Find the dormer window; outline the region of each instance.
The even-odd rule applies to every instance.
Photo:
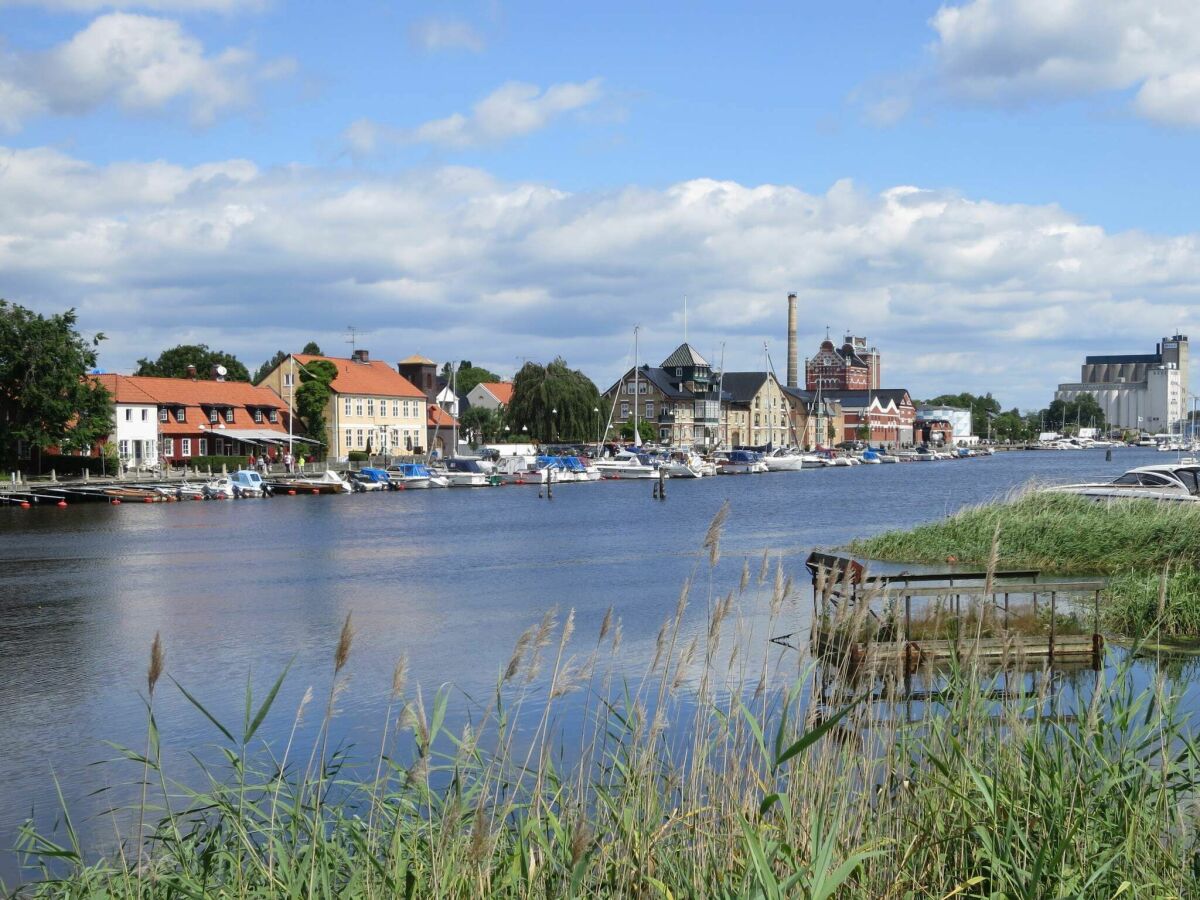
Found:
[[[234,423],[234,411],[233,407],[226,407],[224,417],[226,423]]]
[[[254,422],[259,423],[263,423],[263,412],[261,408],[255,408],[253,411],[253,418]]]
[[[271,409],[268,414],[269,422],[273,423],[277,423],[278,419],[278,415],[277,410]]]
[[[185,407],[180,406],[175,408],[175,417],[177,422],[186,422],[186,411]]]
[[[212,407],[209,411],[209,422],[212,424],[217,424],[219,421],[219,413],[216,407]]]
[[[159,409],[159,421],[163,423],[169,422],[169,411],[166,407]]]

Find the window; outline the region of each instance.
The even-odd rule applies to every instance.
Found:
[[[277,423],[278,419],[278,412],[272,408],[268,413],[268,418],[269,422],[273,423]]]
[[[351,416],[351,398],[348,396],[344,398],[344,416]]]
[[[175,411],[176,422],[186,422],[186,411],[184,407],[177,407]]]
[[[132,410],[128,408],[124,409],[125,415],[125,421],[132,421]]]
[[[355,415],[359,417],[363,416],[363,402],[362,398],[355,398]]]
[[[364,430],[360,428],[356,430],[356,448],[364,448]]]
[[[628,419],[630,414],[630,407],[628,402],[621,402],[621,419]]]
[[[174,438],[164,438],[162,444],[163,447],[162,452],[163,457],[170,457],[174,456]]]
[[[635,383],[631,382],[626,385],[626,393],[630,395],[634,395],[637,391]]]
[[[213,424],[219,423],[219,411],[215,407],[211,407],[209,411],[209,422]]]
[[[191,438],[181,438],[181,455],[184,457],[191,457]]]
[[[374,398],[367,398],[367,417],[374,417]]]
[[[159,411],[159,421],[164,423],[169,422],[169,411],[165,408],[161,408]]]
[[[396,400],[392,400],[392,414],[393,418],[398,418],[400,414],[400,403]]]
[[[643,394],[647,393],[648,387],[647,382],[639,382],[638,387],[638,393]]]
[[[199,455],[204,456],[208,454],[208,438],[198,438],[198,451]]]
[[[119,456],[126,459],[129,455],[129,440],[121,440],[118,442],[119,446]]]
[[[224,417],[226,423],[234,423],[234,411],[233,407],[226,407]]]
[[[289,387],[293,386],[293,374],[289,372],[283,375],[283,387]]]
[[[255,408],[253,411],[253,421],[257,423],[261,423],[264,421],[263,416],[263,412],[261,408]]]
[[[352,430],[347,429],[345,435],[345,446],[347,449],[352,446],[353,434]]]
[[[682,377],[683,373],[683,371],[682,367],[677,367],[675,371],[676,376],[678,377]]]
[[[645,404],[645,415],[648,419],[654,417],[654,401],[648,399]]]
[[[144,408],[141,411],[141,417],[142,421],[148,421],[148,409]]]

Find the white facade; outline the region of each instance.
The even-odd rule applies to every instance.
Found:
[[[482,407],[491,410],[499,410],[504,404],[481,383],[472,389],[466,396],[470,407]]]
[[[109,439],[110,443],[117,448],[119,458],[123,468],[131,469],[158,464],[159,459],[158,442],[158,405],[117,403],[115,407],[115,427]]]
[[[951,425],[953,435],[951,443],[958,444],[976,444],[980,438],[972,433],[972,417],[970,409],[942,405],[940,406],[923,406],[917,409],[917,417],[924,419],[939,419],[948,421]]]
[[[1125,429],[1144,431],[1151,433],[1166,433],[1177,429],[1187,413],[1184,373],[1171,363],[1147,369],[1145,381],[1129,383],[1080,383],[1060,384],[1055,397],[1069,403],[1085,393],[1094,396],[1110,425]]]
[[[448,384],[436,395],[436,402],[439,408],[456,417],[459,415],[459,401],[457,396]]]

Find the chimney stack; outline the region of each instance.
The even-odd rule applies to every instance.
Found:
[[[187,376],[190,380],[195,381],[197,380],[197,370],[195,365],[188,364],[187,369]]]
[[[369,351],[365,349],[356,349],[352,351],[352,361],[360,363],[369,363]]]
[[[787,354],[787,387],[798,388],[798,339],[797,332],[798,326],[797,297],[796,293],[788,293]]]

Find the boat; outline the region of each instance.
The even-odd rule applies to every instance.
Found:
[[[390,480],[399,489],[414,489],[447,488],[450,481],[445,477],[434,473],[425,465],[417,463],[407,463],[390,466],[387,470]]]
[[[882,459],[880,458],[880,454],[873,450],[867,449],[858,458],[860,463],[873,465],[882,463]]]
[[[548,463],[542,461],[550,458],[522,454],[502,457],[498,460],[495,466],[494,473],[506,484],[544,484],[548,480],[550,467]]]
[[[326,470],[319,475],[295,478],[279,483],[283,488],[322,494],[351,493],[352,485],[333,470]]]
[[[355,472],[349,473],[347,479],[350,483],[353,490],[357,492],[370,492],[381,491],[390,489],[390,479],[385,470],[374,468],[364,468]]]
[[[1144,466],[1130,469],[1112,482],[1058,485],[1043,489],[1044,492],[1073,494],[1100,500],[1123,499],[1146,499],[1166,501],[1200,502],[1200,465],[1189,463]]]
[[[487,486],[501,483],[498,476],[491,475],[483,468],[479,460],[472,458],[460,458],[456,457],[445,460],[445,476],[448,480],[450,487],[470,487]]]
[[[543,457],[542,459],[553,463],[549,469],[549,479],[556,482],[590,482],[600,480],[600,473],[585,463],[579,456],[562,456],[560,457]]]
[[[597,460],[594,466],[601,474],[604,479],[650,479],[659,477],[658,469],[652,463],[649,457],[645,454],[639,455],[626,450],[621,450],[611,457]]]
[[[797,471],[805,468],[805,457],[795,453],[790,448],[778,448],[764,455],[763,461],[769,471]]]
[[[769,471],[760,452],[746,450],[735,450],[720,454],[716,454],[714,461],[716,462],[718,474],[726,475],[763,473]]]
[[[661,464],[671,478],[700,478],[705,476],[708,466],[697,454],[684,450],[676,450],[671,452]]]

